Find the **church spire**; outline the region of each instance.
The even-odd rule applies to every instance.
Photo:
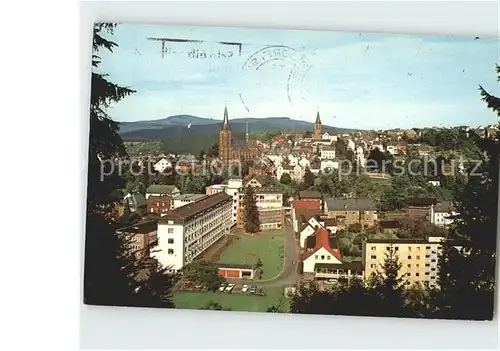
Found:
[[[227,107],[227,103],[226,103],[224,111],[224,115],[222,125],[222,129],[228,129],[229,127],[228,114]]]
[[[315,123],[317,123],[321,124],[320,113],[319,114],[319,109],[318,109]]]

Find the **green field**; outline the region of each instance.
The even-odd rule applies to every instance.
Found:
[[[124,145],[129,155],[134,155],[140,153],[146,154],[151,153],[156,153],[161,151],[162,147],[161,141],[154,140],[150,141],[124,141]]]
[[[270,307],[278,304],[283,300],[283,312],[289,312],[289,301],[283,295],[283,287],[274,287],[266,289],[266,296],[246,295],[235,293],[231,294],[227,293],[213,292],[181,292],[175,293],[173,298],[176,308],[189,309],[199,309],[210,301],[218,302],[223,308],[227,308],[236,311],[265,312]]]
[[[263,264],[262,268],[263,272],[262,279],[269,279],[278,275],[283,265],[283,248],[284,244],[283,231],[279,230],[267,231],[257,235],[243,235],[237,236],[230,246],[223,251],[220,255],[219,262],[223,263],[244,264],[255,264],[259,257]]]

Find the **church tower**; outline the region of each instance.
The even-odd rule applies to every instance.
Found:
[[[229,126],[227,106],[226,104],[224,111],[224,115],[220,133],[219,136],[219,157],[223,162],[228,167],[231,153],[231,132]]]
[[[316,118],[314,125],[314,136],[316,137],[320,137],[322,133],[321,131],[322,127],[322,125],[320,117],[319,110],[318,110]]]

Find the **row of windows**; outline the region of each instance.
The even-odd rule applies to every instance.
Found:
[[[325,260],[325,255],[320,255],[322,256],[316,255],[315,254],[315,259],[318,259]],[[331,256],[330,255],[326,255],[326,260],[330,260],[331,258]]]
[[[376,251],[377,247],[375,246],[371,246],[371,251]],[[415,247],[416,251],[420,251],[421,246],[417,246]],[[409,246],[407,247],[408,251],[412,251],[412,246]],[[394,247],[395,252],[396,251],[399,251],[399,246]],[[430,250],[431,248],[431,246],[426,246],[426,250]],[[390,250],[391,248],[392,247],[388,246],[387,245],[386,250]],[[443,248],[440,246],[438,246],[437,249],[440,250]],[[438,253],[435,251],[430,252],[433,254],[434,254]]]

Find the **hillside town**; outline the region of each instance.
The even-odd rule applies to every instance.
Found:
[[[443,156],[447,151],[425,143],[425,133],[447,133],[456,136],[455,144],[466,139],[472,130],[465,127],[442,131],[413,129],[346,133],[338,135],[323,132],[319,110],[314,120],[314,130],[303,133],[278,133],[267,141],[249,139],[248,130],[244,140],[234,140],[231,135],[229,114],[226,106],[223,113],[217,154],[212,156],[224,170],[236,161],[246,164],[240,174],[210,174],[205,166],[210,159],[203,151],[200,158],[193,155],[135,155],[138,169],[152,170],[152,174],[131,178],[130,191],[124,196],[122,210],[126,208],[127,216],[134,214],[135,222],[116,231],[130,240],[129,249],[141,257],[148,254],[175,275],[197,262],[206,262],[216,267],[218,276],[223,278],[219,290],[247,294],[251,285],[254,293],[269,286],[280,288],[284,294],[292,295],[303,281],[313,281],[324,287],[353,278],[367,279],[382,268],[387,250],[395,250],[401,263],[400,272],[407,285],[420,285],[432,288],[437,286],[437,268],[446,230],[453,222],[457,214],[450,189],[450,179],[466,178],[464,159],[455,164]],[[394,188],[398,176],[379,168],[370,170],[370,163],[379,157],[404,160],[408,157],[424,158],[430,163],[442,160],[429,174],[402,175],[410,179],[402,194],[384,205],[384,192]],[[243,255],[241,250],[225,255],[239,241],[249,236],[262,243]],[[279,238],[281,251],[277,251],[263,263],[259,261],[263,255],[270,237]],[[491,126],[477,131],[485,136],[496,136],[496,127]],[[345,170],[343,183],[341,169],[344,161],[352,161],[356,169]],[[268,264],[274,264],[273,275],[262,279],[262,270],[269,272]],[[197,289],[184,285],[182,289],[203,291],[207,288],[197,283]],[[250,204],[254,204],[256,211],[255,217],[250,218]],[[353,178],[358,184],[347,186]],[[251,229],[253,220],[258,228]],[[146,178],[147,184],[139,183]]]
[[[473,51],[485,44],[481,64],[475,54],[466,73],[462,67],[460,51],[444,46],[450,52],[431,51],[440,41],[422,39],[418,47],[436,59],[417,80],[405,69],[388,64],[385,50],[369,50],[368,36],[350,35],[351,44],[317,52],[316,64],[325,64],[337,58],[327,55],[356,47],[356,55],[379,55],[379,62],[369,72],[359,65],[342,73],[337,66],[315,67],[317,81],[324,77],[335,93],[321,96],[322,88],[312,94],[296,87],[292,82],[306,82],[302,72],[285,57],[274,57],[268,67],[265,61],[278,52],[304,58],[299,49],[261,45],[256,53],[241,45],[232,65],[237,71],[214,77],[197,63],[175,60],[171,51],[159,51],[158,40],[138,40],[132,27],[101,22],[94,26],[85,238],[84,302],[90,305],[198,309],[207,310],[484,320],[492,320],[494,309],[500,132],[495,119],[500,109],[499,98],[488,93],[493,88],[483,68],[496,56],[497,42],[462,41],[454,43]],[[156,59],[130,59],[130,39],[150,54],[157,51]],[[273,83],[286,76],[287,83],[266,91],[264,82]],[[399,60],[400,47],[390,40],[383,40]],[[200,41],[173,40],[180,45],[200,45]],[[164,47],[172,45],[168,38],[158,38]],[[313,37],[296,32],[307,44]],[[112,38],[127,43],[122,51]],[[414,45],[412,40],[401,38],[399,42]],[[141,76],[147,72],[154,73],[154,79]],[[448,58],[459,57],[454,67]],[[498,79],[500,67],[495,66]]]

